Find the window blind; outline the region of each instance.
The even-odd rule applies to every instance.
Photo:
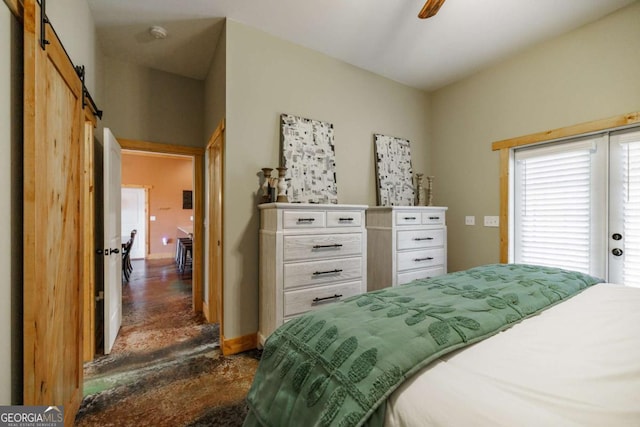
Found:
[[[640,243],[640,133],[635,133],[635,140],[629,141],[622,141],[622,161],[623,183],[622,185],[623,197],[624,251],[623,274],[624,283],[629,285],[640,286]]]
[[[593,141],[582,141],[546,147],[515,151],[515,158],[514,218],[515,246],[515,262],[564,268],[593,274],[591,270],[593,206],[592,175],[593,162],[592,157],[596,147]]]

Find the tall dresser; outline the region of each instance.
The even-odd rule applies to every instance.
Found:
[[[367,206],[359,205],[272,203],[260,205],[259,331],[258,336],[260,345],[279,326],[288,320],[308,311],[353,295],[366,292],[367,258],[367,235],[365,227],[365,210]]]
[[[445,215],[447,208],[430,206],[398,206],[394,207],[369,207],[366,212],[366,224],[368,239],[368,291],[404,284],[416,279],[438,276],[447,273],[447,233]]]

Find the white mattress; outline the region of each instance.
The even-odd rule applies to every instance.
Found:
[[[640,289],[601,283],[568,300],[481,342],[441,358],[412,377],[390,396],[387,404],[385,424],[389,426],[589,426],[640,426]]]

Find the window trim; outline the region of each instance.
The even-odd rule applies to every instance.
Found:
[[[499,233],[500,237],[500,263],[507,263],[509,258],[509,239],[510,231],[509,216],[510,204],[513,199],[509,186],[510,177],[513,173],[512,164],[514,149],[526,146],[542,143],[552,143],[563,142],[568,138],[578,137],[601,132],[619,130],[636,125],[640,123],[640,111],[622,115],[551,130],[493,142],[491,151],[499,151],[500,164],[499,169],[500,209],[499,213],[500,219]]]

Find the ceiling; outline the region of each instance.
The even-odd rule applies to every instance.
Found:
[[[554,37],[600,18],[637,0],[447,0],[435,17],[425,20],[416,17],[425,0],[126,0],[88,0],[104,53],[108,56],[196,79],[204,79],[226,17],[410,86],[430,91],[469,75],[526,47]],[[160,25],[168,30],[168,38],[156,41],[147,31],[151,25]]]

